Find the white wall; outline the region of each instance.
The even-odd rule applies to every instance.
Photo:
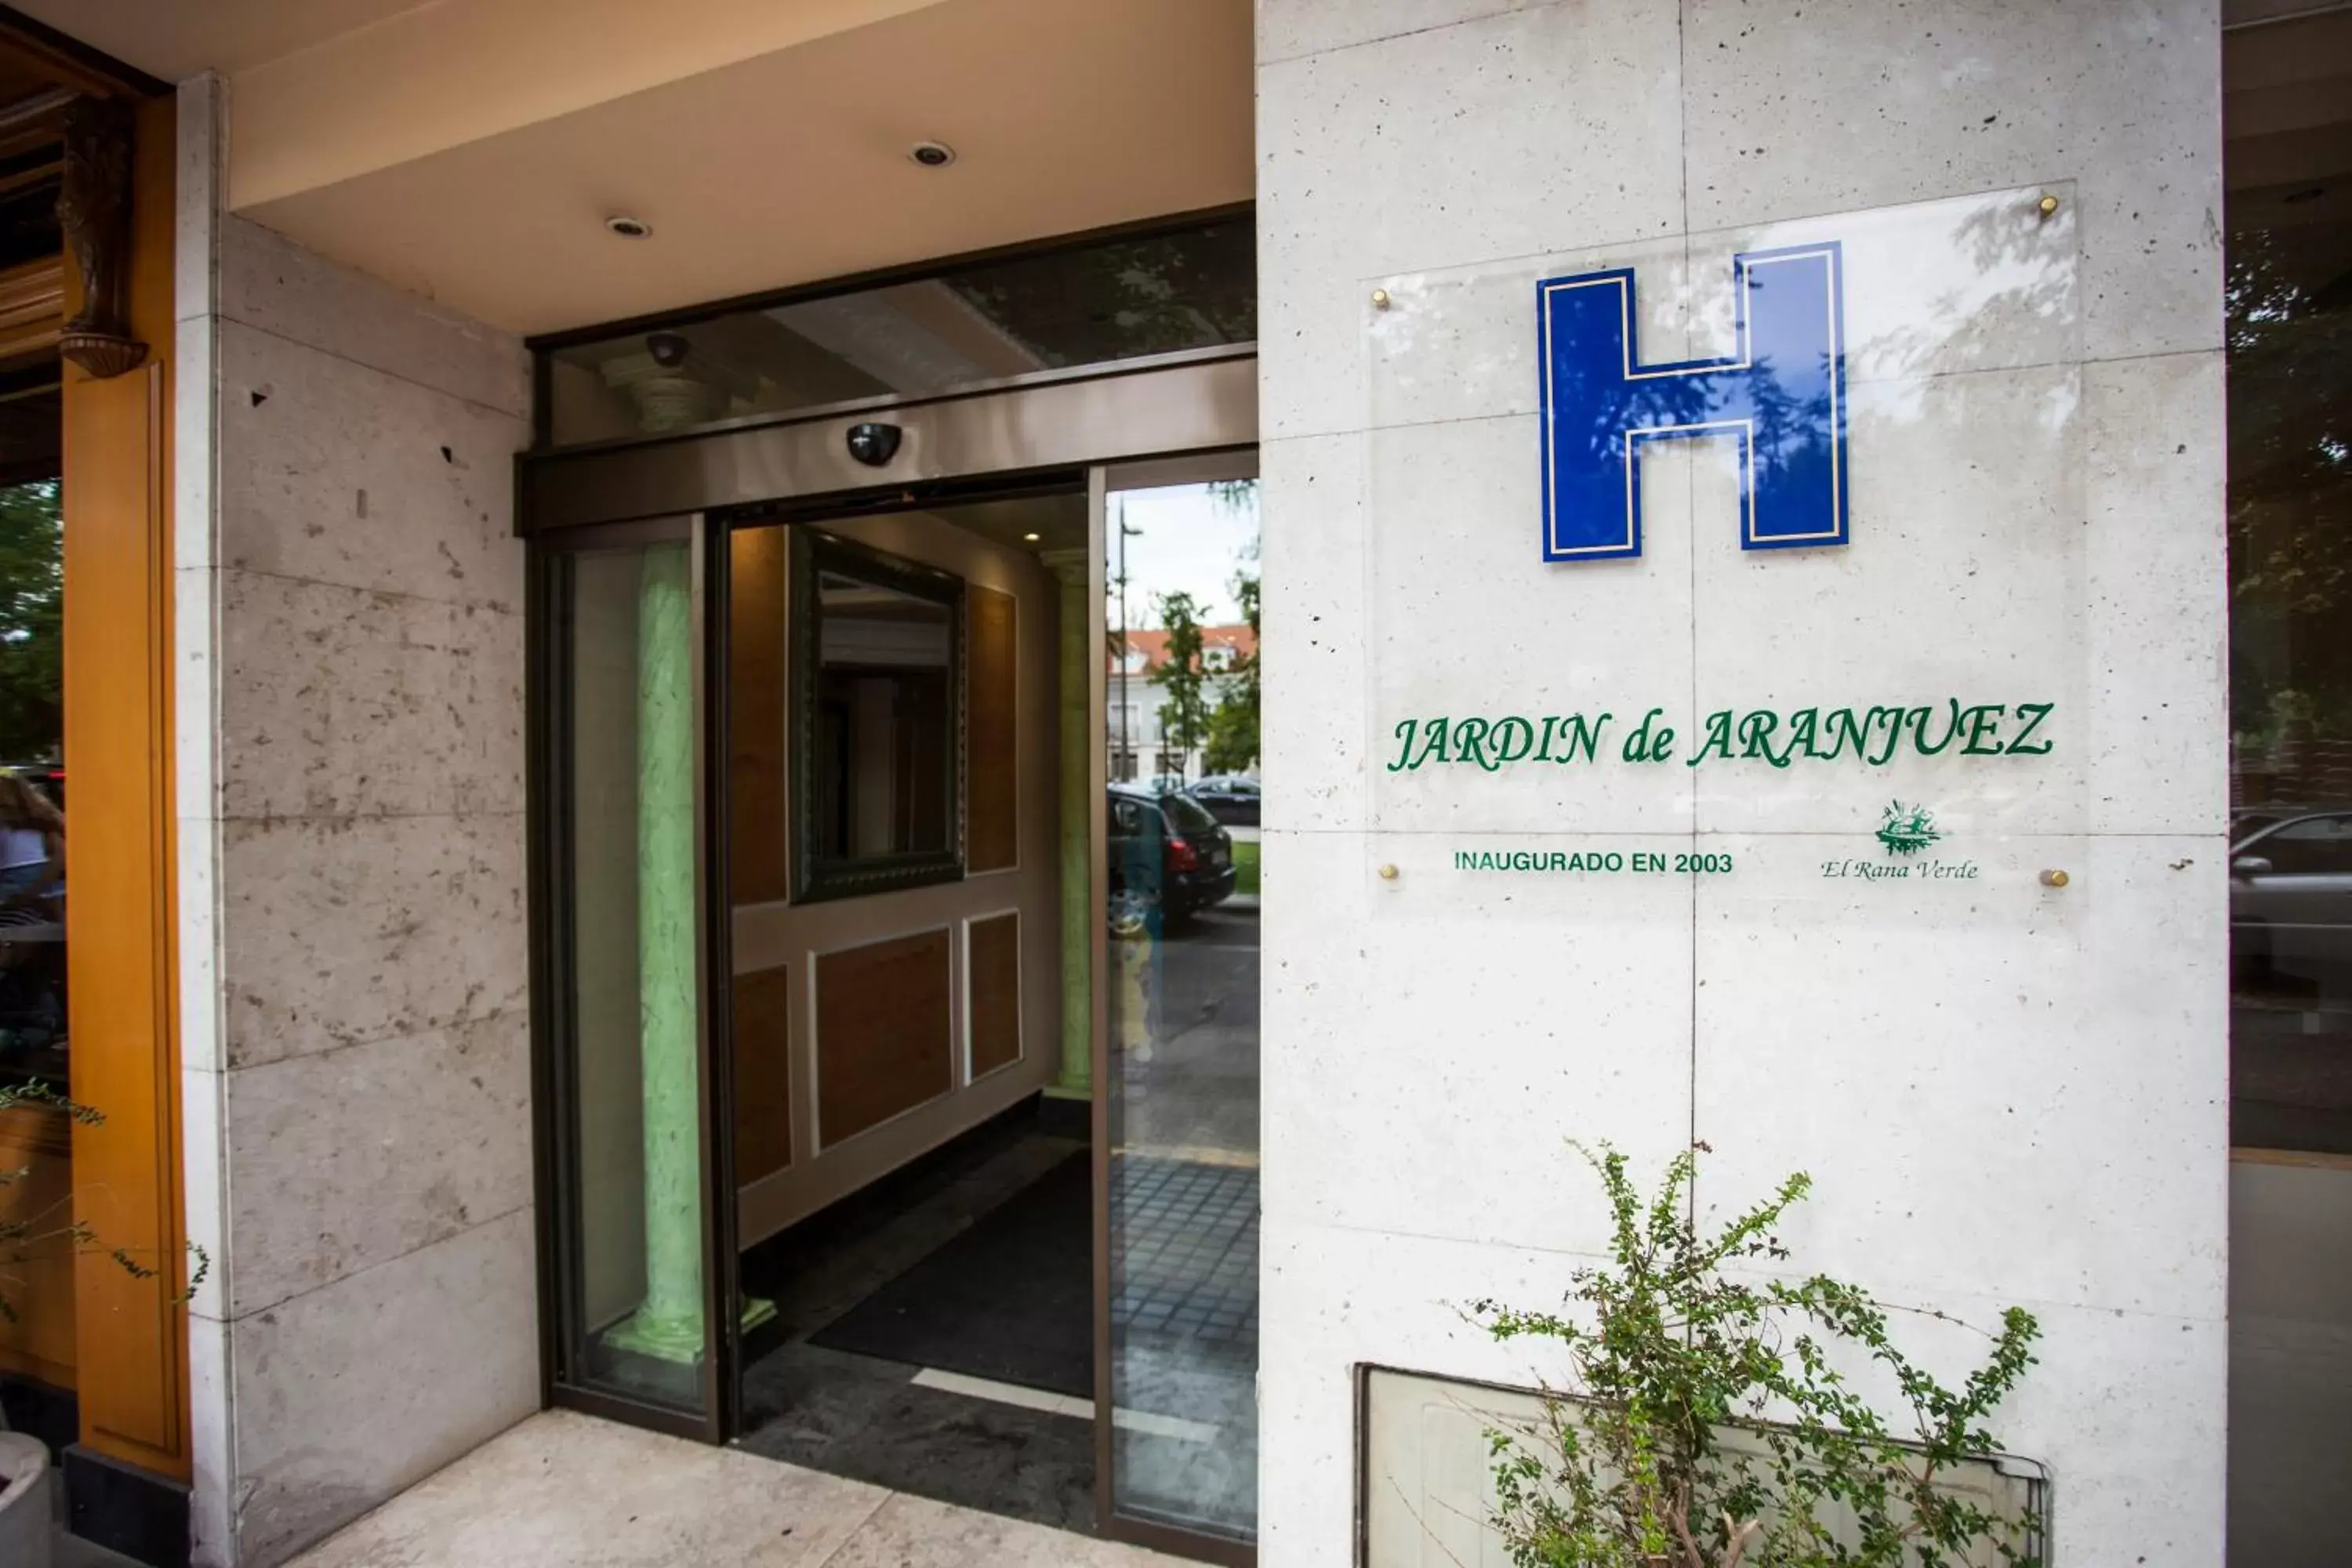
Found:
[[[267,1565],[356,1516],[538,1406],[524,915],[522,546],[511,536],[511,455],[528,441],[529,362],[519,342],[353,275],[218,208],[217,105],[206,82],[183,93],[177,471],[181,961],[190,1231],[213,1255],[214,1276],[192,1304],[195,1562]]]
[[[1262,1545],[1268,1568],[1347,1563],[1353,1498],[1351,1367],[1361,1361],[1525,1384],[1531,1352],[1491,1347],[1454,1306],[1485,1296],[1549,1305],[1604,1237],[1595,1191],[1561,1141],[1611,1139],[1653,1171],[1695,1135],[1713,1143],[1701,1205],[1745,1205],[1796,1167],[1820,1184],[1787,1233],[1795,1262],[1984,1323],[2022,1303],[2043,1325],[2041,1362],[1999,1422],[2007,1442],[2055,1476],[2056,1563],[2208,1566],[2222,1554],[2226,1076],[2218,21],[2210,4],[1886,6],[1870,0],[1260,2],[1258,131],[1267,744]],[[1719,469],[1680,454],[1660,469],[1641,562],[1540,565],[1531,280],[1587,267],[1641,265],[1649,288],[1710,276],[1765,225],[2011,188],[2063,190],[2067,281],[2021,355],[1940,359],[1855,394],[1852,547],[1743,555]],[[1384,774],[1401,718],[1671,705],[1684,725],[1718,707],[1941,700],[1989,684],[2059,693],[2057,754],[2032,773],[1940,761],[1833,775],[1731,768]],[[1889,794],[1934,804],[1980,880],[1951,887],[1826,882],[1823,858],[1864,853]],[[1492,879],[1451,869],[1455,847],[1731,852],[1738,869],[1718,879]],[[1937,1368],[1958,1376],[1983,1342],[1921,1335]]]

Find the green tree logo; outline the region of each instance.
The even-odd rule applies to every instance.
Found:
[[[1891,856],[1915,855],[1935,844],[1942,836],[1934,824],[1932,813],[1924,806],[1907,806],[1895,799],[1886,808],[1874,836]]]

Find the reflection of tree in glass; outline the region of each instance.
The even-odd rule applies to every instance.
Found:
[[[2270,747],[2302,738],[2352,739],[2352,224],[2233,232],[2227,240],[2229,506],[2232,713],[2241,746]]]
[[[0,487],[0,762],[19,762],[55,757],[62,742],[62,677],[61,636],[62,586],[59,486],[53,480]]]
[[[1241,547],[1232,587],[1241,616],[1250,633],[1249,649],[1236,650],[1224,673],[1220,700],[1209,717],[1203,767],[1208,773],[1244,773],[1255,765],[1260,756],[1260,578],[1256,567],[1260,543],[1255,535]],[[1258,480],[1213,481],[1208,487],[1213,501],[1223,510],[1255,517]]]
[[[1166,637],[1164,660],[1148,676],[1150,682],[1165,689],[1169,697],[1161,710],[1162,735],[1169,751],[1187,754],[1201,745],[1207,732],[1208,711],[1198,605],[1190,594],[1180,590],[1155,595],[1155,606]]]
[[[1244,569],[1233,579],[1234,591],[1244,620],[1251,631],[1251,650],[1236,653],[1227,673],[1223,696],[1209,719],[1204,769],[1211,773],[1242,773],[1255,766],[1260,758],[1260,668],[1256,647],[1260,630],[1260,583],[1256,573]]]
[[[2051,223],[2068,224],[2068,218],[2046,218],[2011,192],[1980,199],[1962,215],[1940,247],[1917,247],[1924,268],[1930,255],[1946,254],[1967,258],[1966,282],[1973,287],[2000,279],[1998,288],[1948,288],[1920,310],[1907,312],[1902,324],[1866,341],[1848,343],[1849,361],[1860,361],[1874,379],[1929,371],[1947,372],[1977,366],[2024,321],[2060,321],[2075,309],[2071,227],[2052,230]]]
[[[948,285],[1051,369],[1143,354],[1254,341],[1256,332],[1255,232],[1247,219],[967,268],[947,278]]]
[[[1792,392],[1769,358],[1756,361],[1757,374],[1749,384],[1755,480],[1760,490],[1786,481],[1803,493],[1828,493],[1832,452],[1825,433],[1830,429],[1830,379],[1824,354],[1803,384],[1813,390],[1801,395]]]
[[[1613,365],[1596,377],[1585,365],[1565,359],[1554,366],[1554,439],[1566,447],[1580,447],[1596,458],[1613,462],[1622,459],[1630,428],[1690,425],[1704,420],[1720,400],[1715,388],[1706,377],[1666,376],[1626,382]],[[1570,417],[1571,411],[1584,415],[1580,420]]]

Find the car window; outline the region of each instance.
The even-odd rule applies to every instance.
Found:
[[[1170,793],[1160,796],[1160,804],[1172,826],[1180,832],[1192,832],[1212,829],[1217,826],[1215,817],[1202,804],[1187,793]]]
[[[2352,874],[2352,815],[2337,815],[2301,819],[2285,824],[2248,847],[2248,854],[2270,860],[2274,875]]]

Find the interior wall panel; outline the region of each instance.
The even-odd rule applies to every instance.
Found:
[[[814,1039],[820,1144],[833,1145],[950,1091],[953,1086],[950,931],[944,928],[819,954],[815,960]]]
[[[1017,910],[970,921],[967,928],[968,1026],[970,1039],[970,1072],[974,1079],[1018,1060],[1022,1054],[1020,972],[1021,966],[1020,920]]]
[[[731,999],[731,1025],[734,1064],[734,1127],[739,1180],[751,1182],[787,1168],[792,1163],[791,1077],[789,1052],[790,969],[778,968],[734,977]]]

